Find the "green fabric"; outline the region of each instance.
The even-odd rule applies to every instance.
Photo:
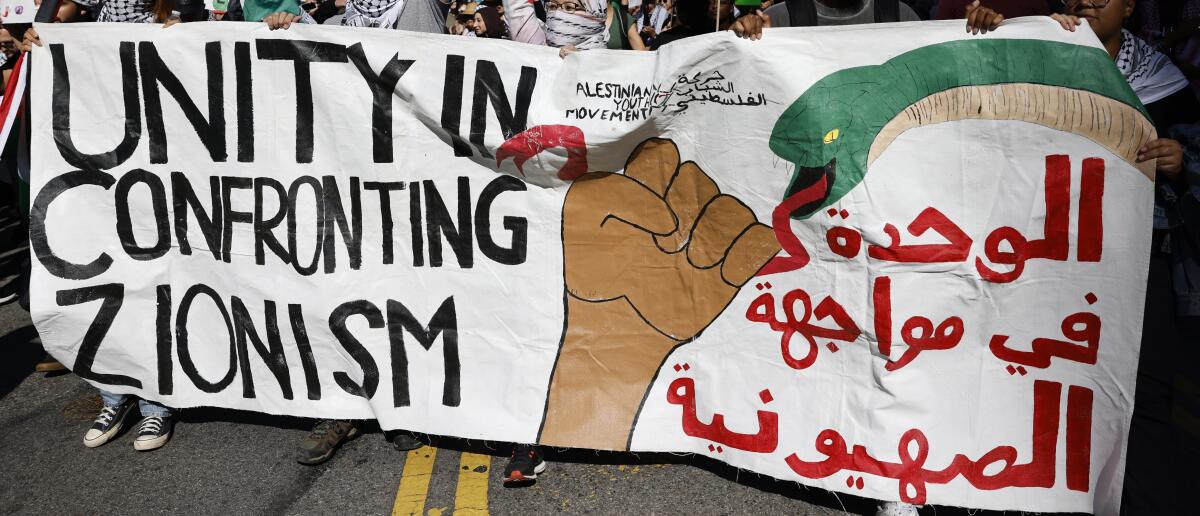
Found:
[[[1130,105],[1150,117],[1104,49],[1038,40],[995,39],[971,39],[926,46],[900,55],[882,64],[841,70],[823,78],[801,95],[777,120],[768,144],[774,153],[799,167],[814,168],[836,163],[836,176],[830,193],[820,206],[807,213],[794,213],[793,217],[802,218],[837,201],[863,179],[870,147],[883,126],[910,105],[930,95],[956,87],[1013,83],[1032,83],[1088,91]],[[839,137],[827,145],[824,136],[834,129],[839,130]],[[791,193],[798,176],[793,175],[787,192]]]
[[[300,14],[300,0],[243,0],[242,7],[245,21],[252,21],[256,22],[275,12],[286,12],[297,15]]]
[[[607,48],[616,50],[625,49],[633,49],[627,43],[629,39],[627,35],[629,28],[635,24],[635,19],[624,8],[619,2],[610,2],[610,7],[614,12],[614,18],[609,27],[610,33]]]

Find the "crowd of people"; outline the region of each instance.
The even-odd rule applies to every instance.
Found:
[[[1200,333],[1200,150],[1200,0],[1049,0],[859,0],[398,0],[232,0],[224,12],[210,12],[193,0],[60,0],[55,22],[87,21],[170,24],[203,20],[263,22],[273,29],[287,29],[295,23],[344,25],[507,40],[559,48],[562,55],[594,49],[652,51],[677,40],[721,30],[751,39],[763,38],[763,28],[841,25],[936,19],[965,19],[966,31],[975,34],[1001,30],[1004,18],[1040,15],[1052,16],[1068,31],[1088,22],[1152,117],[1160,138],[1140,149],[1138,161],[1157,159],[1157,180],[1149,279],[1133,425],[1129,442],[1124,506],[1128,514],[1183,514],[1159,493],[1173,485],[1174,471],[1156,462],[1178,455],[1183,430],[1171,421],[1180,403],[1179,376],[1193,373],[1180,359],[1189,340],[1194,345]],[[102,391],[103,408],[83,439],[88,448],[103,445],[119,433],[131,412],[140,412],[134,444],[136,450],[149,451],[167,444],[179,413],[168,406]],[[298,462],[317,465],[333,456],[338,447],[362,432],[362,421],[320,421],[299,446]],[[504,472],[504,482],[518,485],[535,479],[547,467],[535,445],[518,444]],[[19,31],[0,30],[0,56],[10,68],[15,54],[41,44],[35,29]],[[391,439],[399,450],[415,449],[423,443],[403,431]],[[888,502],[879,512],[888,515],[916,514],[916,507]],[[38,370],[62,368],[48,356]]]

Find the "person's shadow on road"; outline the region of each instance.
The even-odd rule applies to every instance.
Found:
[[[36,365],[43,357],[44,353],[37,333],[32,325],[24,325],[0,337],[0,350],[3,350],[3,359],[0,359],[0,400],[6,396],[19,385],[33,372]]]

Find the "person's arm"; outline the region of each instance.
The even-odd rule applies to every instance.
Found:
[[[23,52],[27,52],[31,51],[33,46],[43,46],[39,36],[34,28],[30,26],[24,33],[22,41],[18,43],[18,48]]]
[[[270,30],[287,29],[294,24],[304,23],[311,24],[316,22],[303,11],[298,15],[285,11],[273,13],[263,18],[263,22],[266,23]]]
[[[546,45],[546,37],[543,22],[536,15],[536,9],[534,3],[524,0],[503,0],[505,20],[508,24],[511,40],[536,45]]]
[[[966,6],[966,32],[973,34],[986,34],[987,32],[996,30],[1005,18],[1001,13],[982,5],[979,0],[974,0],[972,3]]]
[[[636,51],[645,51],[647,49],[637,29],[637,24],[630,24],[626,31],[628,40],[632,49]]]
[[[734,22],[730,28],[739,37],[752,40],[757,40],[762,38],[762,29],[771,27],[771,18],[767,15],[756,10],[740,17]]]
[[[1182,147],[1178,141],[1168,137],[1171,128],[1178,124],[1193,123],[1200,119],[1200,102],[1191,88],[1186,87],[1162,99],[1150,103],[1145,106],[1160,137],[1139,149],[1137,161],[1140,162],[1157,158],[1156,169],[1164,178],[1181,192],[1186,192],[1189,184],[1200,184],[1200,177],[1186,177],[1184,173]]]
[[[79,15],[79,5],[90,6],[99,6],[99,0],[60,0],[58,8],[55,18],[55,22],[74,22]],[[33,27],[29,26],[25,31],[22,37],[22,40],[17,42],[18,48],[23,52],[27,52],[31,50],[34,45],[39,46],[43,46],[39,36]]]
[[[1146,144],[1139,149],[1136,162],[1140,163],[1156,158],[1156,171],[1171,184],[1177,187],[1182,191],[1186,191],[1186,181],[1182,174],[1183,166],[1183,154],[1181,145],[1178,141],[1168,138],[1159,138]]]
[[[1072,32],[1076,31],[1076,27],[1080,26],[1084,21],[1080,18],[1075,16],[1056,13],[1050,15],[1050,18],[1058,22],[1063,29]]]

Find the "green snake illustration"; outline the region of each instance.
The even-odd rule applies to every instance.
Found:
[[[824,77],[800,96],[777,120],[770,139],[770,150],[796,166],[785,196],[790,199],[806,189],[818,189],[785,207],[790,218],[802,219],[838,200],[862,180],[871,162],[904,130],[924,125],[964,119],[1018,120],[1083,135],[1134,164],[1137,149],[1155,134],[1147,113],[1104,49],[1050,41],[1015,39],[970,39],[925,46],[894,57],[883,64],[844,69]],[[1144,165],[1135,165],[1146,174]]]

